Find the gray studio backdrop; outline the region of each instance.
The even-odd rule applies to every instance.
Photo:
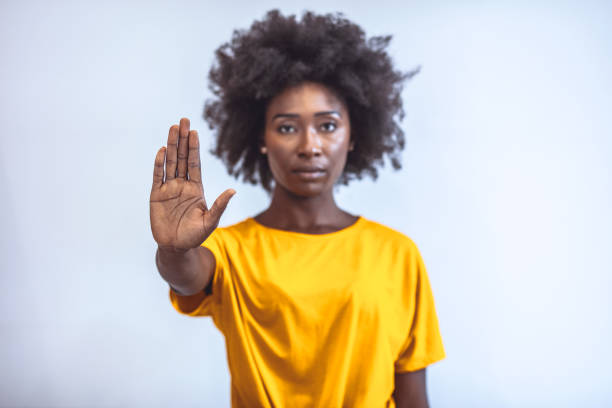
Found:
[[[212,137],[200,115],[208,93],[206,76],[216,47],[271,8],[297,13],[306,7],[320,12],[341,11],[364,27],[368,35],[394,34],[390,50],[398,67],[409,69],[421,64],[423,71],[404,87],[406,145],[401,172],[383,171],[377,182],[365,181],[338,190],[338,200],[345,209],[391,226],[414,238],[428,267],[448,358],[428,368],[428,389],[433,407],[603,407],[612,405],[610,366],[612,241],[610,166],[612,155],[610,110],[612,90],[612,7],[604,2],[450,1],[333,3],[315,0],[307,4],[295,1],[231,2],[2,2],[0,6],[1,133],[0,153],[2,237],[0,259],[3,294],[0,298],[0,406],[66,407],[228,407],[230,381],[222,336],[208,318],[188,318],[175,313],[168,300],[167,287],[154,268],[155,244],[150,233],[148,207],[154,154],[165,142],[169,126],[187,115],[208,148]],[[228,187],[238,190],[221,222],[227,226],[266,207],[267,197],[259,188],[244,185],[229,177],[220,163],[206,151],[202,153],[205,193],[211,200]]]

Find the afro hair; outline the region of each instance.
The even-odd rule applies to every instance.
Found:
[[[378,175],[377,167],[383,166],[387,155],[394,169],[401,169],[400,154],[405,145],[404,133],[398,123],[404,117],[401,96],[403,82],[417,73],[419,68],[406,73],[395,70],[386,49],[392,36],[377,36],[366,39],[364,32],[359,26],[346,19],[341,13],[320,15],[305,11],[300,21],[294,15],[284,16],[277,10],[272,10],[260,21],[255,21],[248,30],[235,30],[231,40],[216,49],[216,60],[209,73],[210,89],[215,96],[206,102],[203,115],[210,128],[216,131],[215,143],[211,152],[226,164],[229,174],[253,184],[260,183],[267,191],[271,191],[273,179],[266,157],[259,152],[264,129],[267,105],[272,98],[286,88],[307,81],[321,83],[336,93],[346,103],[351,123],[351,138],[354,142],[354,149],[349,152],[344,170],[338,182],[345,185],[353,178],[361,179],[366,174],[376,179]]]

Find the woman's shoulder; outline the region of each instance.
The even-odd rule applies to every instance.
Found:
[[[251,216],[240,221],[217,227],[213,233],[215,235],[219,238],[227,239],[233,237],[237,238],[245,236],[252,232],[255,226]]]
[[[380,244],[391,245],[398,248],[401,247],[413,250],[418,249],[412,238],[397,228],[393,227],[360,215],[356,222],[344,230],[329,234],[314,235],[310,238],[314,240],[327,240],[332,241],[336,238],[345,241],[353,238],[364,242],[368,241],[370,242],[374,241]],[[227,242],[230,241],[240,241],[244,242],[253,239],[257,240],[263,234],[267,236],[271,234],[275,236],[281,236],[285,238],[301,238],[310,237],[306,234],[292,233],[271,229],[261,225],[253,217],[248,217],[240,221],[225,226],[219,227],[213,232],[215,239]]]
[[[253,228],[252,217],[248,217],[241,220],[224,226],[218,227],[218,229],[228,232],[232,232],[243,231]]]
[[[406,246],[412,249],[416,249],[416,245],[412,238],[398,229],[368,218],[362,217],[363,223],[363,232],[366,237],[370,237],[374,239],[386,241],[388,243],[393,243],[402,246]]]

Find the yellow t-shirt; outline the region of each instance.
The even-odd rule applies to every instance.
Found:
[[[188,310],[178,294],[170,290],[171,302],[178,312],[194,316],[212,316],[215,325],[224,334],[231,380],[232,407],[393,407],[394,373],[419,370],[445,357],[430,285],[424,264],[416,246],[410,238],[385,226],[361,217],[352,225],[339,231],[325,234],[305,234],[266,227],[251,218],[225,228],[217,228],[203,244],[215,254],[216,266],[210,292],[195,310]]]

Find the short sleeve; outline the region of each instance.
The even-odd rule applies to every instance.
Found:
[[[407,337],[395,362],[395,372],[417,371],[446,357],[440,332],[432,291],[425,266],[417,247],[413,243],[413,249],[408,262],[407,280],[405,284],[404,303],[408,318],[411,322]]]
[[[225,283],[226,258],[222,238],[221,229],[217,228],[206,240],[201,246],[208,248],[213,254],[215,258],[215,269],[213,273],[212,281],[205,296],[200,303],[194,308],[192,303],[188,302],[185,296],[180,295],[171,289],[169,293],[171,302],[173,306],[179,313],[191,316],[211,316],[218,327],[218,311],[221,306],[222,295],[226,282]]]

